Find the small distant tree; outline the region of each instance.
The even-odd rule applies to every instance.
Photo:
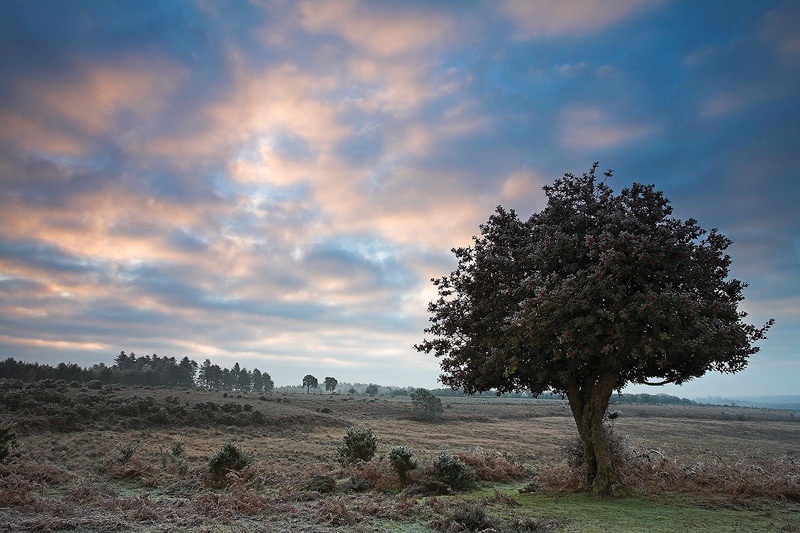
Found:
[[[354,395],[352,394],[357,394],[357,390],[353,387],[351,386],[348,390],[348,394]]]
[[[252,387],[252,373],[243,367],[239,372],[238,385],[238,389],[244,392],[249,392]]]
[[[324,382],[326,391],[333,392],[335,389],[338,383],[337,379],[333,377],[325,377]]]
[[[195,378],[198,368],[197,363],[186,356],[184,356],[181,360],[178,366],[179,370],[179,375],[177,381],[177,385],[184,387],[192,387],[195,383]]]
[[[227,391],[233,390],[234,383],[234,379],[233,374],[228,368],[223,368],[221,375],[221,384],[223,389]]]
[[[369,395],[374,395],[378,394],[379,390],[378,385],[371,383],[365,388],[365,393]]]
[[[440,297],[429,304],[431,326],[424,331],[433,336],[415,348],[441,358],[442,382],[469,394],[491,390],[499,393],[529,390],[535,397],[550,390],[567,397],[583,448],[583,488],[596,494],[610,494],[620,483],[603,423],[612,392],[631,384],[659,385],[684,383],[712,371],[731,373],[743,370],[773,321],[759,327],[744,322],[747,313],[738,310],[746,284],[728,277],[731,258],[724,252],[732,242],[714,229],[706,231],[693,219],[682,221],[673,217],[669,201],[654,186],[635,183],[616,195],[605,183],[612,171],[599,180],[595,164],[589,173],[578,176],[568,174],[544,188],[548,206],[525,221],[499,206],[471,247],[453,249],[459,265],[450,275],[433,280]]]
[[[302,386],[307,387],[307,393],[309,393],[311,388],[317,389],[318,385],[318,381],[317,378],[309,374],[303,378]]]
[[[235,390],[240,390],[240,377],[241,369],[240,365],[237,361],[230,371],[231,388]]]
[[[254,368],[251,374],[252,376],[252,388],[253,392],[262,392],[264,388],[264,382],[262,374],[258,368]]]
[[[418,388],[410,394],[413,409],[415,417],[422,420],[434,420],[439,418],[443,412],[441,400],[426,389],[422,388]]]
[[[265,372],[261,374],[263,382],[263,391],[269,393],[273,392],[275,386],[274,382],[269,373]]]

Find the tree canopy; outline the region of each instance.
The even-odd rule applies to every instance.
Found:
[[[651,185],[634,184],[615,195],[606,182],[612,171],[596,177],[597,163],[583,176],[567,175],[544,188],[548,206],[525,221],[499,206],[470,247],[453,249],[459,265],[450,275],[432,280],[440,296],[429,305],[431,325],[424,332],[433,336],[415,347],[441,358],[442,383],[471,393],[494,390],[498,393],[528,389],[535,395],[551,390],[567,397],[584,447],[584,487],[598,493],[610,493],[618,483],[602,422],[612,392],[630,384],[679,384],[713,371],[731,373],[743,370],[772,321],[760,328],[743,322],[746,314],[738,309],[745,283],[727,277],[731,259],[725,252],[731,241],[714,229],[706,231],[693,219],[681,221],[673,217],[669,201]]]
[[[332,377],[325,377],[324,382],[326,391],[330,391],[331,392],[335,391],[338,381],[336,378]]]
[[[302,386],[307,388],[307,393],[309,393],[311,388],[317,389],[318,385],[318,379],[314,376],[309,374],[309,375],[304,376]]]
[[[413,411],[416,418],[423,420],[434,420],[439,418],[443,414],[443,409],[441,400],[426,389],[422,388],[418,388],[410,394]]]

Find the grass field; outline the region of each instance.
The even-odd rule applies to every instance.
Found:
[[[111,387],[95,390],[84,387],[2,388],[2,423],[14,423],[17,442],[12,454],[0,468],[0,530],[159,531],[795,531],[800,530],[800,422],[790,411],[707,406],[613,405],[620,413],[613,430],[632,465],[625,473],[630,490],[626,497],[598,499],[566,490],[577,474],[563,462],[563,447],[576,433],[565,402],[482,398],[443,398],[444,415],[437,423],[414,420],[409,398],[308,394],[243,395],[219,392]],[[461,492],[413,490],[431,476],[433,458],[441,451],[457,455],[479,472],[476,487]],[[377,438],[377,455],[367,464],[341,465],[336,450],[349,426],[370,427]],[[209,460],[229,439],[254,456],[251,465],[217,483],[209,482]],[[411,446],[420,464],[404,487],[384,457],[394,445]]]

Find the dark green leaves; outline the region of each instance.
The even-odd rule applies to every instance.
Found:
[[[693,218],[683,222],[672,217],[669,202],[653,185],[634,184],[617,195],[594,175],[597,165],[580,177],[568,174],[544,189],[549,201],[545,209],[524,222],[500,206],[481,230],[472,247],[454,249],[459,268],[434,282],[440,298],[430,304],[431,326],[425,332],[433,336],[415,348],[441,357],[442,382],[469,392],[494,389],[499,392],[526,389],[538,394],[548,389],[565,392],[568,382],[595,382],[603,372],[618,374],[618,389],[628,383],[683,382],[713,370],[732,373],[745,368],[748,357],[759,349],[752,344],[763,337],[771,322],[760,329],[744,323],[737,307],[745,284],[727,277],[731,259],[725,252],[731,241],[715,230],[705,232]]]

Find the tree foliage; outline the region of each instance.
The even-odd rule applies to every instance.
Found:
[[[338,381],[336,378],[332,377],[325,377],[324,381],[325,385],[325,390],[331,392],[335,391]]]
[[[742,370],[772,322],[758,328],[743,321],[747,314],[737,310],[745,283],[727,277],[731,259],[725,252],[731,241],[714,229],[706,231],[693,219],[681,221],[673,217],[669,201],[651,185],[634,184],[617,195],[595,173],[598,164],[581,177],[568,174],[544,189],[548,202],[545,209],[522,222],[513,211],[497,208],[471,247],[453,249],[459,267],[448,276],[432,280],[440,296],[429,305],[431,325],[424,332],[433,336],[415,347],[441,358],[442,383],[471,393],[494,390],[498,393],[527,390],[536,395],[551,390],[567,397],[584,447],[584,487],[599,493],[609,493],[618,482],[601,422],[612,392],[630,384],[680,384],[713,371],[732,373]]]
[[[318,381],[317,378],[309,374],[303,378],[302,386],[307,388],[307,393],[309,393],[311,388],[317,389],[318,385]]]
[[[440,417],[443,412],[441,400],[426,389],[422,388],[418,388],[410,394],[414,415],[421,420],[434,420]]]
[[[377,450],[377,439],[370,428],[366,427],[362,428],[357,428],[352,426],[347,429],[337,450],[342,463],[354,463],[359,461],[369,462]]]
[[[54,367],[50,365],[20,361],[10,358],[0,362],[0,378],[17,379],[28,382],[47,380],[61,380],[87,383],[96,381],[102,384],[146,385],[150,386],[189,387],[197,386],[227,390],[236,390],[246,392],[271,392],[274,388],[274,383],[268,373],[254,369],[252,372],[235,364],[233,369],[224,369],[207,359],[200,366],[194,361],[185,356],[179,361],[174,357],[161,357],[156,354],[140,356],[122,351],[115,357],[113,366],[108,366],[102,362],[85,368],[73,363],[60,363]]]
[[[401,482],[406,483],[410,471],[417,468],[417,458],[412,449],[406,446],[393,446],[390,450],[387,456],[390,466],[394,469],[401,481]]]

